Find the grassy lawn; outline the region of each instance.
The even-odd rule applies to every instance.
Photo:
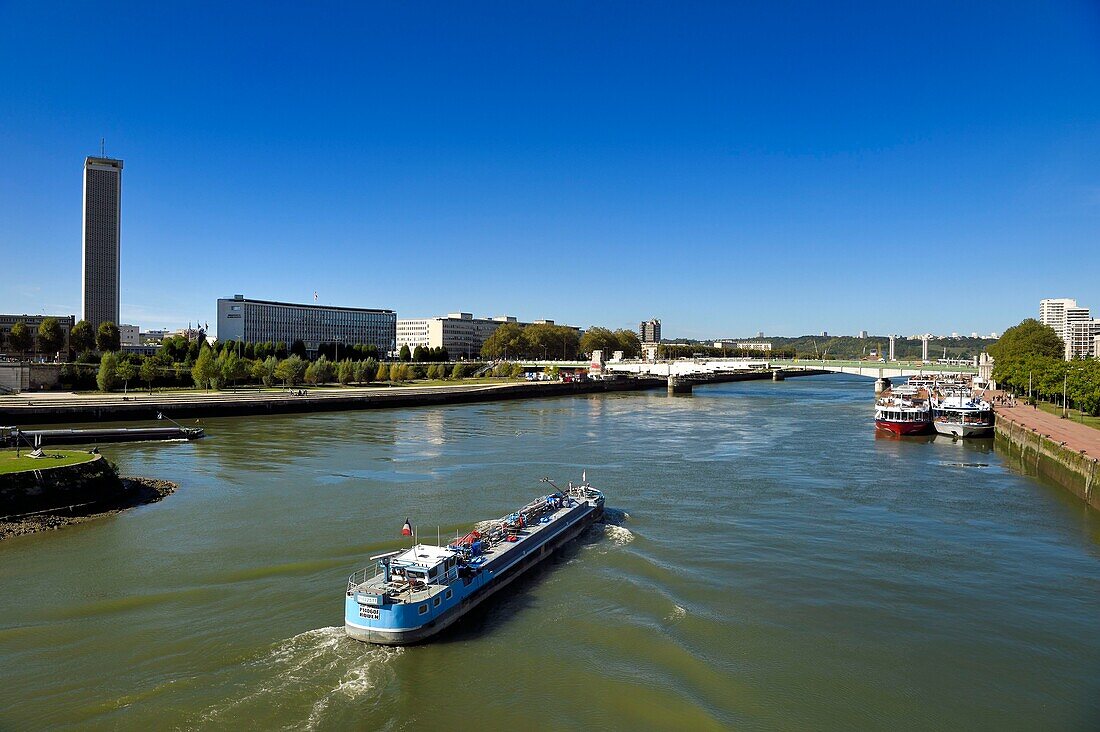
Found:
[[[1100,429],[1100,417],[1093,417],[1072,408],[1068,412],[1068,418],[1075,422],[1081,423],[1096,429]],[[1046,412],[1061,417],[1062,411],[1062,406],[1044,402],[1038,402],[1038,408]]]
[[[19,472],[28,470],[67,466],[89,461],[95,457],[86,451],[60,450],[43,448],[47,457],[41,458],[30,458],[26,456],[30,449],[23,449],[21,457],[16,457],[16,450],[0,450],[0,474]]]

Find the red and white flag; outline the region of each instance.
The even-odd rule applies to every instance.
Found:
[[[407,518],[402,528],[401,532],[402,536],[412,536],[412,527],[410,522],[408,518]]]

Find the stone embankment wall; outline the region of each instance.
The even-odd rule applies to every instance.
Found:
[[[118,475],[102,456],[95,456],[91,461],[74,465],[12,473],[0,474],[0,516],[8,516],[83,504],[118,497],[123,491],[123,485]]]
[[[1046,478],[1069,490],[1094,508],[1100,509],[1100,461],[1095,457],[1079,452],[1045,436],[1032,428],[1025,427],[998,413],[996,421],[995,436],[996,449],[1016,460],[1026,472]]]

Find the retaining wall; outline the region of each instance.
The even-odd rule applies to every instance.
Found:
[[[22,514],[69,506],[74,506],[115,497],[121,495],[123,488],[120,478],[107,461],[100,456],[96,456],[91,460],[81,464],[12,473],[0,474],[0,516]]]
[[[995,446],[998,452],[1004,453],[1017,462],[1027,473],[1044,477],[1064,487],[1093,507],[1100,509],[1100,492],[1098,484],[1100,477],[1100,461],[1095,457],[1083,454],[998,414],[995,429]]]

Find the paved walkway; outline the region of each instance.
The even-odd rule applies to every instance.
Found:
[[[1100,430],[1068,419],[1064,419],[1035,408],[1021,404],[1015,407],[995,406],[995,412],[998,419],[1006,418],[1030,430],[1035,430],[1057,442],[1064,442],[1069,449],[1084,453],[1094,458],[1100,457]]]

